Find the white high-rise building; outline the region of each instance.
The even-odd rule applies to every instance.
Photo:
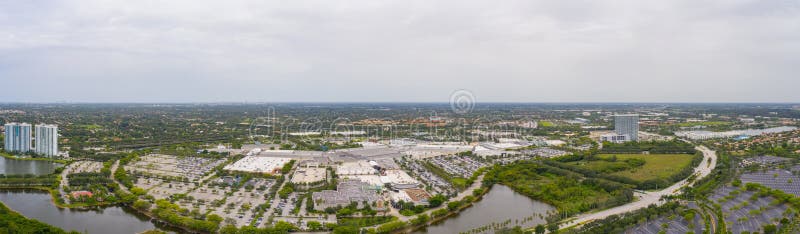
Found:
[[[5,132],[4,145],[5,151],[10,152],[23,153],[31,151],[31,125],[26,123],[8,123],[4,125]]]
[[[615,133],[618,135],[622,135],[627,136],[627,140],[634,141],[638,141],[639,122],[639,118],[638,114],[626,114],[622,115],[615,115]]]
[[[55,125],[44,124],[40,124],[35,126],[35,153],[46,156],[52,157],[58,154],[58,127]]]

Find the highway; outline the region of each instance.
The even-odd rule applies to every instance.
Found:
[[[593,220],[600,220],[612,215],[617,215],[647,207],[652,204],[660,205],[664,202],[659,199],[666,195],[675,195],[679,194],[682,187],[691,185],[691,183],[685,179],[665,189],[658,191],[634,191],[638,200],[624,205],[593,213],[582,214],[561,224],[560,227],[562,229],[574,226],[579,227]],[[703,160],[695,169],[696,181],[709,175],[717,165],[717,153],[704,146],[699,146],[695,148],[702,152],[704,156]]]

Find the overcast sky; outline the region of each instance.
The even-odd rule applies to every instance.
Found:
[[[617,1],[508,1],[430,1],[331,0],[309,1],[216,1],[201,4],[197,0],[167,1],[24,0],[0,2],[0,102],[354,102],[448,102],[450,94],[459,89],[470,90],[479,102],[800,102],[800,0],[647,1],[643,0]]]

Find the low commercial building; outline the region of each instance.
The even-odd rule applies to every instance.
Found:
[[[337,167],[336,174],[341,175],[373,175],[379,172],[374,168],[372,164],[364,160],[360,160],[358,161],[350,162],[346,162],[341,165]]]
[[[297,169],[292,177],[291,182],[297,185],[309,186],[318,185],[322,185],[325,180],[326,180],[327,176],[327,168],[307,167],[303,167]]]
[[[742,136],[746,136],[751,137],[765,134],[778,133],[792,131],[799,129],[793,126],[782,126],[778,127],[763,129],[757,129],[735,130],[728,131],[722,132],[700,131],[687,131],[675,132],[675,136],[688,138],[694,140],[703,140],[719,138],[732,138]]]
[[[390,192],[389,196],[393,205],[393,206],[397,207],[400,201],[407,203],[412,203],[415,205],[422,205],[426,206],[429,205],[429,201],[431,196],[428,192],[422,189],[404,189],[394,192]]]
[[[341,175],[340,178],[351,180],[356,180],[367,183],[368,184],[376,188],[383,188],[385,184],[385,182],[380,175]]]
[[[429,200],[431,196],[428,192],[422,189],[407,189],[403,190],[410,198],[412,202],[416,205],[429,205]]]
[[[458,143],[443,143],[441,144],[418,144],[412,147],[408,150],[403,152],[403,155],[408,156],[414,159],[425,159],[427,158],[445,155],[450,155],[473,150],[474,146]]]
[[[404,171],[400,170],[386,170],[384,176],[381,176],[381,180],[386,184],[388,184],[393,189],[404,189],[415,188],[419,187],[420,183]]]
[[[630,141],[630,137],[628,135],[610,134],[600,135],[600,140],[601,142],[605,142],[620,143]]]
[[[71,193],[72,198],[77,199],[83,197],[89,198],[93,197],[93,193],[88,191],[75,191]]]
[[[357,203],[357,208],[363,208],[365,203],[370,204],[377,203],[382,197],[377,193],[381,190],[365,182],[354,180],[346,180],[339,183],[336,191],[330,190],[326,190],[319,192],[315,192],[312,194],[312,198],[315,204],[314,208],[318,210],[323,210],[327,208],[344,207],[353,203]]]
[[[267,157],[255,156],[248,156],[230,165],[224,167],[223,169],[231,171],[247,172],[258,173],[270,173],[274,174],[279,173],[283,166],[291,160],[290,158]]]

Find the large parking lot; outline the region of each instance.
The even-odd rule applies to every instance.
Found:
[[[190,182],[201,178],[212,170],[212,169],[225,161],[224,159],[217,159],[197,157],[180,157],[168,155],[152,154],[143,156],[125,166],[125,170],[136,175],[148,175],[152,177],[173,178],[187,178]]]
[[[65,169],[67,174],[82,173],[88,173],[86,172],[96,173],[101,171],[103,167],[103,163],[102,162],[90,161],[78,161],[71,164]]]
[[[666,217],[660,217],[656,219],[647,221],[632,228],[625,232],[629,234],[656,234],[662,231],[668,234],[684,234],[688,232],[698,233],[702,233],[703,229],[703,221],[701,216],[696,215],[693,221],[686,221],[683,217],[677,217],[671,220]]]
[[[472,176],[477,170],[488,165],[474,160],[469,157],[463,156],[438,156],[432,158],[426,159],[435,165],[445,170],[449,174],[458,176],[464,178],[468,178]]]
[[[663,232],[670,234],[684,234],[689,232],[698,233],[702,233],[705,228],[705,223],[703,217],[698,212],[702,209],[694,202],[689,202],[685,208],[680,208],[671,214],[664,214],[654,219],[650,218],[646,222],[640,223],[629,229],[624,233],[631,234],[654,234]],[[692,211],[694,217],[689,220],[686,219],[685,212],[690,210]]]
[[[741,176],[742,183],[758,183],[773,189],[781,190],[787,193],[793,194],[796,196],[800,196],[800,177],[787,170],[770,170],[764,171],[746,173]]]
[[[455,188],[450,183],[443,179],[437,176],[421,165],[419,161],[415,160],[405,160],[405,158],[400,158],[399,164],[404,165],[412,175],[414,175],[419,178],[420,181],[427,185],[431,187],[434,193],[441,194],[451,194],[456,192]]]
[[[249,225],[255,218],[255,214],[254,210],[257,206],[267,203],[265,196],[270,187],[275,184],[275,180],[257,179],[253,179],[252,184],[254,188],[265,188],[264,190],[256,189],[249,190],[241,189],[234,191],[228,187],[209,185],[203,185],[196,187],[191,184],[185,187],[186,191],[186,196],[177,203],[182,207],[191,210],[196,209],[201,213],[211,212],[217,214],[226,219],[232,220],[236,226],[242,226]],[[163,188],[163,185],[158,188]]]
[[[70,185],[74,185],[70,179],[70,174],[85,173],[98,173],[102,171],[104,165],[102,162],[90,161],[75,161],[75,162],[68,164],[64,169],[61,174],[62,178],[60,185],[61,189],[59,189],[62,197],[64,198],[64,200],[69,202],[71,197],[65,192],[63,188],[70,187]],[[85,189],[84,186],[77,186],[81,189]]]
[[[739,188],[733,187],[724,187],[717,190],[709,199],[720,204],[729,231],[733,233],[750,232],[761,232],[763,225],[777,223],[777,221],[783,218],[788,207],[787,205],[773,202],[774,199],[770,197],[759,197],[754,192],[748,191],[744,191]]]
[[[257,206],[267,203],[266,194],[275,183],[275,180],[269,179],[256,178],[246,181],[233,180],[234,185],[221,178],[212,179],[204,183],[206,179],[213,178],[213,169],[225,161],[224,159],[219,159],[196,157],[181,157],[166,155],[150,154],[152,155],[143,156],[125,166],[126,170],[136,176],[135,186],[146,190],[156,199],[174,199],[176,204],[191,211],[196,211],[202,214],[211,213],[219,215],[228,222],[240,226],[261,223],[256,217]],[[234,186],[240,188],[234,190]]]
[[[298,168],[292,177],[291,182],[297,184],[305,184],[318,182],[323,181],[326,179],[327,172],[327,168],[307,167],[303,168]]]

